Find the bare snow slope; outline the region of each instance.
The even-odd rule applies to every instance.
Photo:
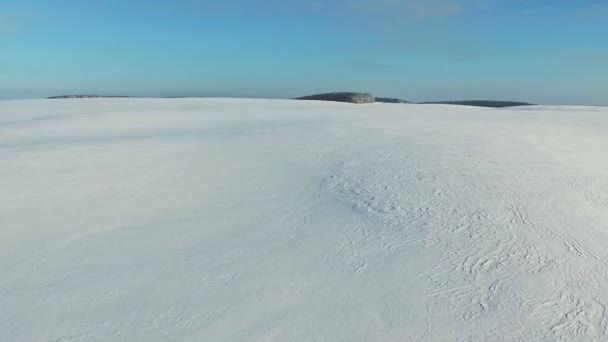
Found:
[[[503,110],[437,105],[355,105],[320,102],[210,99],[89,99],[85,100],[0,101],[0,341],[506,341],[608,341],[608,108],[536,107]]]

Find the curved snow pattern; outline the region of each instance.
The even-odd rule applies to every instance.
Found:
[[[608,109],[587,107],[526,107],[502,110],[453,106],[376,104],[357,106],[335,103],[225,99],[90,99],[76,100],[0,102],[0,341],[584,341],[606,341],[608,330]]]

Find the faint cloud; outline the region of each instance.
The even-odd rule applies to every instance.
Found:
[[[18,30],[17,26],[15,24],[0,13],[0,33],[9,33],[14,32]]]
[[[27,21],[30,16],[30,12],[22,9],[10,8],[0,8],[0,33],[13,33],[21,31],[23,27],[24,22]]]
[[[199,6],[199,8],[213,11],[221,9],[226,13],[231,12],[235,14],[252,9],[271,9],[281,11],[310,12],[326,16],[338,15],[343,16],[351,15],[356,16],[363,13],[374,15],[382,14],[390,16],[396,16],[414,18],[446,17],[460,15],[466,11],[466,3],[473,0],[455,0],[330,0],[315,0],[311,1],[293,0],[289,1],[269,0],[250,2],[242,0],[226,0],[219,2],[212,0],[190,0],[190,3]]]
[[[351,9],[355,11],[376,12],[381,12],[389,16],[396,16],[414,18],[422,18],[445,17],[457,16],[466,12],[466,8],[461,2],[453,0],[408,0],[404,1],[394,0],[378,0],[374,1],[366,0],[360,0],[348,1],[350,4]]]
[[[578,12],[579,16],[587,19],[591,18],[592,19],[596,19],[604,21],[608,18],[608,4],[603,4],[595,3],[597,4],[592,4],[582,9]]]
[[[510,20],[515,24],[517,20],[543,18],[562,13],[566,6],[572,14],[583,7],[579,4],[548,3],[544,0],[307,0],[260,0],[256,1],[240,0],[189,0],[198,7],[196,12],[211,15],[219,13],[231,17],[260,19],[266,21],[288,19],[279,23],[287,26],[300,20],[309,20],[314,16],[315,24],[322,25],[327,32],[336,32],[350,37],[352,43],[365,54],[369,54],[389,52],[394,53],[410,52],[455,59],[475,59],[484,53],[483,42],[475,41],[467,25],[462,24],[467,20],[492,19]],[[596,5],[592,12],[608,14],[608,5]]]
[[[272,15],[289,14],[308,14],[331,20],[337,19],[343,22],[370,23],[374,25],[393,26],[406,23],[458,18],[467,15],[500,16],[524,15],[529,16],[542,16],[557,10],[559,5],[549,4],[544,0],[306,0],[261,0],[257,1],[237,0],[187,0],[192,5],[196,7],[199,12],[207,14],[214,14],[221,13],[226,15],[245,16],[268,14]],[[606,12],[608,5],[598,5],[600,11]]]
[[[391,75],[402,70],[394,64],[384,63],[373,60],[364,60],[356,59],[342,64],[337,66],[337,67],[348,70],[365,70],[372,71],[377,74],[384,74]]]
[[[13,28],[9,25],[8,24],[3,22],[1,18],[0,19],[0,33],[8,33],[13,32]]]
[[[413,8],[414,12],[417,17],[448,17],[457,16],[462,14],[466,12],[466,9],[461,4],[455,3],[445,3],[435,6],[418,6]]]
[[[578,17],[584,20],[593,20],[601,22],[605,22],[608,23],[608,4],[602,4],[596,3],[598,4],[592,4],[579,10],[577,13]]]
[[[0,34],[9,33],[14,33],[19,31],[20,30],[19,26],[16,25],[10,22],[4,21],[1,17],[0,20]]]
[[[582,64],[594,66],[601,65],[608,65],[608,51],[596,51],[594,52],[590,52],[584,53],[579,55],[575,58],[577,62]]]

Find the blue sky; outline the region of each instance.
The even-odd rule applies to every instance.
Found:
[[[172,0],[107,0],[103,1],[59,0],[1,0],[0,5],[0,98],[31,98],[70,93],[122,94],[138,96],[165,96],[188,95],[286,98],[328,91],[366,91],[378,96],[398,97],[415,101],[463,99],[500,99],[552,104],[608,104],[608,2],[604,0],[557,0],[551,1],[525,0],[256,0]]]

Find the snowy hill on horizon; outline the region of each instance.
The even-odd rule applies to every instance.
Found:
[[[494,341],[606,341],[608,336],[608,107],[520,107],[505,109],[436,105],[349,104],[311,101],[226,99],[101,99],[0,101],[0,337],[0,341]]]

